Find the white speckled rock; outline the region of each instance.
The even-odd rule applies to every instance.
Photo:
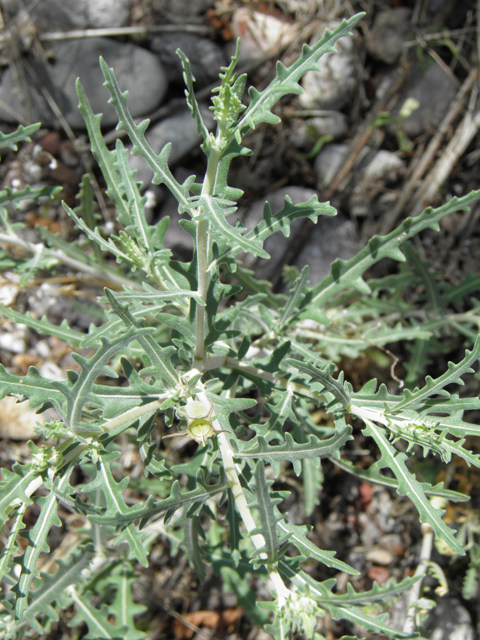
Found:
[[[116,77],[122,91],[129,89],[128,105],[133,117],[138,117],[150,112],[158,106],[167,91],[167,81],[165,72],[157,56],[140,47],[111,40],[107,38],[88,38],[55,43],[51,47],[56,57],[55,64],[50,65],[47,73],[42,65],[30,58],[28,62],[36,74],[32,77],[28,74],[26,84],[18,88],[16,74],[9,68],[2,77],[0,87],[0,99],[27,122],[41,121],[46,126],[56,123],[56,117],[44,99],[41,89],[47,89],[54,99],[70,126],[74,128],[86,128],[78,108],[78,98],[75,85],[76,79],[80,78],[95,113],[103,113],[102,125],[114,126],[118,121],[114,107],[108,104],[109,92],[102,86],[104,78],[99,65],[99,56],[103,57],[109,66],[114,68]],[[15,121],[11,113],[0,107],[0,120],[11,122]]]

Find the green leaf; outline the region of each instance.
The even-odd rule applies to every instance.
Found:
[[[318,61],[324,53],[335,52],[334,44],[342,37],[351,35],[351,30],[366,14],[360,13],[347,20],[343,20],[341,24],[332,32],[327,29],[323,38],[312,46],[304,44],[302,50],[302,54],[297,61],[287,68],[281,62],[277,62],[276,75],[275,79],[261,92],[252,87],[249,92],[251,101],[249,106],[235,128],[234,135],[238,141],[249,129],[253,129],[258,124],[262,122],[273,124],[280,122],[280,118],[271,112],[272,107],[284,96],[288,94],[297,95],[304,92],[298,82],[308,70],[319,71]]]
[[[10,472],[5,469],[2,469],[3,479],[0,485],[0,521],[3,525],[10,517],[11,508],[22,504],[30,505],[32,502],[30,496],[25,493],[30,484],[38,477],[38,472],[32,464],[21,465],[16,462],[13,467],[13,472]]]
[[[229,524],[229,535],[228,542],[230,549],[231,557],[235,567],[237,568],[241,558],[240,544],[241,538],[240,527],[241,519],[235,505],[235,500],[231,489],[229,487],[228,492],[228,508],[226,518]]]
[[[346,427],[327,440],[322,440],[313,435],[309,435],[306,443],[296,443],[290,433],[285,433],[285,444],[274,446],[268,444],[266,439],[260,436],[251,441],[245,442],[238,440],[231,440],[231,444],[234,451],[234,457],[244,459],[252,466],[258,460],[263,460],[271,464],[275,478],[280,473],[280,461],[290,461],[293,465],[297,477],[301,472],[301,461],[306,458],[313,460],[316,465],[320,464],[319,457],[325,455],[332,454],[340,449],[348,440],[352,439],[351,432],[351,427]]]
[[[51,550],[46,540],[52,526],[63,526],[57,514],[57,497],[52,492],[45,497],[36,498],[36,501],[41,510],[36,522],[32,529],[25,533],[29,543],[25,550],[24,554],[15,560],[21,567],[19,579],[12,591],[16,594],[15,609],[15,615],[17,620],[21,622],[29,607],[29,599],[34,578],[39,575],[37,564],[41,554]],[[73,466],[65,470],[59,482],[59,488],[63,489],[69,485],[69,480]]]
[[[154,172],[153,183],[158,184],[164,183],[174,196],[181,207],[187,207],[189,196],[189,186],[193,180],[193,176],[182,185],[177,182],[170,170],[167,163],[171,145],[167,144],[159,155],[155,154],[145,139],[145,132],[150,121],[144,120],[137,126],[127,108],[127,103],[128,90],[122,93],[114,75],[113,69],[109,68],[104,60],[100,57],[100,64],[106,80],[104,84],[111,94],[110,102],[116,109],[119,121],[116,129],[124,129],[132,142],[133,146],[131,151],[132,155],[141,155],[147,162]]]
[[[396,413],[401,410],[404,411],[406,407],[412,406],[417,407],[425,400],[436,394],[449,395],[445,388],[449,384],[454,383],[463,385],[464,383],[461,376],[467,373],[473,373],[472,365],[477,361],[480,356],[480,336],[478,336],[472,351],[466,350],[466,356],[457,364],[449,363],[447,372],[435,379],[428,375],[425,386],[412,392],[407,389],[404,392],[404,399],[391,408],[387,413]]]
[[[334,364],[328,365],[322,369],[317,368],[314,364],[293,359],[288,359],[286,362],[300,372],[307,375],[310,380],[309,385],[311,392],[326,393],[333,397],[327,408],[331,411],[335,411],[338,405],[345,410],[349,408],[352,395],[352,387],[350,383],[343,381],[343,372],[341,372],[337,379],[333,378],[332,374],[335,369]]]
[[[399,248],[405,241],[427,228],[437,229],[439,221],[450,214],[460,210],[466,210],[480,198],[480,191],[474,191],[461,198],[454,198],[449,202],[436,209],[428,208],[420,215],[414,218],[408,218],[396,229],[389,234],[383,237],[374,236],[362,250],[352,258],[346,261],[338,260],[333,263],[330,274],[307,294],[302,302],[300,311],[312,305],[319,308],[323,306],[335,295],[348,287],[352,287],[363,293],[370,293],[370,288],[361,276],[374,264],[383,258],[388,257],[401,262],[406,259]]]
[[[141,329],[140,323],[128,310],[127,305],[121,305],[112,292],[106,289],[106,294],[113,311],[124,323],[127,327],[131,327],[129,332],[138,333],[137,338],[144,350],[150,361],[150,370],[146,369],[142,371],[142,375],[154,375],[160,377],[167,384],[171,387],[176,388],[179,383],[179,377],[170,360],[171,354],[175,351],[174,347],[161,348],[155,340],[151,336],[147,334],[148,329]]]
[[[366,425],[364,434],[373,438],[381,451],[382,457],[376,464],[379,468],[389,468],[398,480],[398,486],[397,493],[408,496],[418,510],[421,522],[428,523],[432,528],[436,536],[444,540],[452,550],[461,555],[465,555],[465,552],[454,536],[452,530],[440,519],[444,511],[433,507],[431,502],[427,498],[425,494],[426,489],[430,489],[431,485],[427,483],[421,483],[417,481],[414,475],[410,472],[405,463],[407,456],[403,453],[396,451],[386,438],[383,429],[368,420],[364,420]]]
[[[62,187],[56,187],[46,186],[35,188],[27,186],[22,189],[18,189],[18,190],[7,187],[5,189],[0,191],[0,206],[7,204],[14,204],[18,207],[21,202],[26,199],[33,199],[38,202],[39,198],[52,198],[62,191]]]
[[[84,581],[82,571],[88,568],[94,556],[94,545],[87,545],[67,562],[57,560],[59,567],[53,575],[42,573],[42,584],[32,592],[28,608],[24,615],[22,622],[27,622],[39,635],[45,632],[35,616],[39,613],[47,616],[50,620],[59,621],[58,608],[60,602],[63,608],[69,605],[67,587],[80,584]],[[56,607],[51,606],[54,602],[58,603]]]
[[[88,592],[84,594],[80,595],[74,587],[71,587],[71,597],[76,606],[76,614],[73,619],[68,624],[72,627],[86,622],[89,630],[87,635],[83,636],[83,640],[123,640],[127,637],[128,629],[126,626],[120,627],[114,627],[108,620],[109,614],[109,610],[105,604],[101,609],[97,609],[91,605]]]
[[[335,456],[327,456],[335,465],[347,472],[352,474],[360,480],[365,480],[372,483],[377,484],[398,490],[398,481],[394,478],[389,477],[381,474],[376,464],[366,469],[361,468],[346,460]],[[449,489],[445,489],[443,482],[433,486],[423,488],[426,496],[435,497],[440,497],[453,502],[461,502],[468,501],[470,497],[458,492]]]
[[[23,520],[27,506],[27,502],[24,501],[20,506],[16,513],[14,521],[9,532],[7,541],[0,557],[0,583],[4,576],[10,571],[11,559],[14,553],[16,553],[19,549],[17,542],[17,538],[21,530],[26,526]]]
[[[265,471],[263,462],[260,459],[255,466],[253,480],[252,491],[247,494],[250,498],[249,503],[249,507],[257,510],[259,516],[260,524],[249,534],[261,534],[266,542],[261,549],[256,549],[252,555],[257,558],[255,562],[267,563],[267,565],[275,565],[284,554],[288,546],[283,546],[289,537],[288,532],[280,538],[277,533],[277,523],[283,519],[282,515],[275,509],[275,505],[282,501],[282,497],[274,495],[270,490],[273,480],[267,480],[265,476]],[[266,554],[266,560],[262,555]]]
[[[206,571],[202,551],[201,539],[204,539],[205,535],[200,523],[199,516],[193,516],[191,517],[183,517],[178,522],[181,528],[183,534],[182,547],[185,552],[201,583],[204,583],[206,576]]]
[[[192,117],[196,119],[197,123],[197,130],[198,134],[202,135],[204,142],[208,142],[209,136],[208,130],[204,123],[194,92],[193,83],[195,79],[191,70],[189,59],[179,48],[175,51],[181,60],[183,69],[183,76],[186,87],[185,94],[188,106],[192,113]]]
[[[277,522],[277,529],[289,536],[288,541],[297,548],[301,555],[316,560],[329,567],[351,575],[359,575],[359,572],[354,569],[347,564],[335,558],[335,551],[328,551],[320,549],[312,542],[308,539],[307,535],[312,528],[304,525],[298,526],[291,523],[284,518]]]
[[[18,129],[8,134],[0,132],[0,149],[9,148],[17,152],[19,142],[30,142],[31,140],[30,136],[41,128],[41,123],[36,123],[27,126],[19,125]]]
[[[294,563],[285,558],[279,562],[279,571],[284,578],[292,581],[300,592],[313,599],[337,620],[349,620],[375,633],[385,634],[389,638],[416,638],[418,634],[405,632],[395,629],[386,624],[386,615],[374,617],[362,611],[361,607],[374,603],[386,603],[392,598],[401,594],[411,589],[413,584],[418,580],[418,576],[410,577],[398,584],[390,583],[381,587],[375,582],[372,590],[358,594],[354,592],[353,587],[347,582],[348,594],[335,594],[330,591],[336,583],[334,579],[322,583],[315,580],[305,572],[298,569]]]
[[[226,217],[234,213],[237,209],[233,201],[223,199],[212,195],[204,194],[196,199],[189,207],[192,212],[192,218],[196,220],[208,220],[211,224],[210,234],[215,240],[227,243],[231,246],[238,247],[243,251],[262,258],[269,258],[269,254],[263,249],[263,243],[253,237],[248,238],[245,234],[245,228],[239,225],[234,226],[227,222]],[[199,213],[194,213],[196,209]]]
[[[12,320],[17,323],[23,324],[32,328],[41,334],[54,336],[66,342],[71,346],[79,346],[86,335],[70,328],[66,319],[62,321],[61,325],[53,325],[45,315],[39,320],[35,318],[28,312],[24,313],[20,313],[10,308],[0,305],[0,314]]]
[[[134,618],[145,611],[147,606],[135,603],[132,597],[132,585],[137,579],[132,567],[128,562],[121,562],[112,574],[113,582],[116,588],[115,598],[113,602],[110,606],[110,611],[115,617],[117,626],[126,627],[128,630],[124,636],[125,640],[141,640],[147,637],[146,633],[135,628]]]
[[[89,515],[89,520],[95,523],[108,525],[125,526],[140,519],[140,529],[154,516],[165,513],[165,522],[168,523],[179,508],[187,509],[188,513],[192,510],[202,507],[207,500],[214,496],[224,492],[229,488],[229,483],[224,477],[215,485],[206,485],[201,471],[197,478],[197,486],[194,490],[182,492],[180,490],[180,484],[177,479],[172,485],[170,496],[166,499],[154,502],[153,495],[149,497],[144,505],[139,504],[122,513],[112,510],[108,513]]]

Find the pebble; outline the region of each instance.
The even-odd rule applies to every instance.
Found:
[[[335,217],[319,217],[318,221],[312,230],[307,242],[301,250],[294,263],[300,270],[304,265],[309,265],[309,277],[310,285],[314,286],[325,278],[330,272],[332,263],[338,258],[345,259],[352,257],[358,250],[358,238],[355,226],[353,222],[339,212]]]
[[[395,153],[385,150],[379,150],[368,164],[361,171],[363,179],[370,181],[376,180],[384,177],[390,174],[395,174],[400,169],[404,167],[404,161]]]
[[[26,345],[25,340],[12,332],[8,333],[0,333],[0,349],[13,353],[19,354],[24,353],[26,349]]]
[[[55,56],[55,65],[51,67],[47,76],[44,67],[28,56],[26,61],[38,77],[36,82],[31,75],[26,74],[26,84],[23,88],[23,95],[30,97],[27,105],[17,83],[17,76],[12,68],[8,68],[2,77],[0,85],[0,98],[22,118],[28,122],[40,121],[47,126],[55,126],[57,119],[44,99],[40,89],[45,87],[53,97],[71,128],[85,129],[85,123],[78,109],[78,98],[75,85],[76,79],[80,78],[94,113],[103,113],[102,126],[115,126],[118,120],[114,107],[108,104],[109,92],[102,86],[104,79],[99,63],[99,56],[103,56],[108,65],[114,69],[117,80],[122,91],[129,89],[128,104],[129,110],[134,118],[141,116],[154,110],[163,99],[167,91],[168,83],[164,69],[157,56],[138,46],[122,43],[106,38],[85,38],[56,43],[52,43],[51,49]],[[0,107],[0,120],[11,122],[15,121],[11,113]]]
[[[327,144],[318,154],[315,159],[314,166],[314,170],[317,180],[317,188],[321,191],[329,187],[344,164],[350,152],[350,147],[346,144]]]
[[[387,566],[393,563],[395,559],[395,555],[390,551],[378,546],[374,546],[366,552],[366,559],[371,562],[378,565]]]
[[[225,66],[227,62],[225,53],[221,47],[213,41],[194,34],[178,32],[179,33],[166,33],[153,37],[151,41],[151,50],[157,53],[165,69],[169,82],[176,84],[183,82],[183,70],[180,57],[175,53],[178,48],[186,55],[190,62],[190,66],[195,79],[195,88],[199,89],[219,80],[220,67]]]
[[[162,13],[173,22],[185,22],[187,16],[189,20],[204,13],[214,4],[213,0],[160,0],[160,2],[156,1],[161,9]]]
[[[407,7],[398,7],[379,12],[375,17],[371,30],[367,32],[366,43],[368,52],[376,59],[389,64],[394,64],[399,58],[401,54],[404,42],[409,39],[411,28],[410,19],[411,21],[412,10]]]
[[[348,130],[348,123],[345,115],[336,111],[325,111],[322,115],[304,119],[293,119],[291,125],[289,136],[290,143],[297,149],[310,149],[314,146],[318,139],[324,136],[332,136],[333,140],[346,137]]]
[[[62,381],[66,379],[66,375],[64,371],[55,363],[50,361],[45,361],[39,368],[39,372],[41,376],[50,380],[55,381]]]
[[[319,71],[309,71],[303,76],[301,84],[305,92],[298,97],[299,104],[306,109],[318,108],[323,109],[341,109],[349,103],[357,87],[358,81],[356,43],[353,37],[339,39],[336,44],[336,53],[328,53],[322,56]],[[310,43],[311,45],[317,42],[324,34],[325,28],[332,30],[341,23],[329,23],[322,26]]]
[[[240,61],[245,64],[257,61],[279,51],[294,40],[298,32],[298,26],[294,23],[270,14],[265,13],[244,7],[234,10],[231,23],[231,29],[235,40],[240,37]]]
[[[45,419],[42,414],[37,414],[35,410],[30,409],[28,401],[19,403],[14,397],[8,396],[0,399],[0,438],[8,438],[14,440],[29,440],[35,437],[35,428],[38,423],[44,423]]]
[[[14,303],[19,292],[20,288],[18,284],[14,280],[11,276],[14,275],[9,273],[7,274],[3,273],[3,277],[13,281],[8,284],[3,284],[0,287],[0,304],[7,307]]]
[[[130,14],[130,0],[41,0],[40,2],[28,2],[28,11],[36,26],[41,31],[66,31],[76,29],[115,27],[125,26],[128,22]],[[21,4],[16,0],[3,0],[2,5],[7,8],[8,16],[13,16],[19,11]]]

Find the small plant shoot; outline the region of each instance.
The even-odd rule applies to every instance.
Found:
[[[379,584],[362,593],[350,584],[338,591],[336,579],[316,580],[314,566],[326,565],[328,574],[354,576],[359,572],[310,539],[312,516],[320,501],[324,460],[361,480],[380,484],[410,500],[420,519],[454,554],[465,554],[464,542],[444,519],[439,503],[465,501],[468,496],[416,476],[411,457],[437,456],[446,466],[454,455],[479,468],[480,456],[471,449],[480,427],[467,421],[466,412],[480,409],[480,398],[461,393],[465,377],[473,372],[480,354],[479,303],[473,298],[467,314],[451,304],[479,291],[479,277],[470,276],[456,287],[432,275],[409,243],[420,232],[436,230],[444,217],[467,209],[480,198],[479,190],[407,220],[386,236],[374,237],[354,258],[334,261],[329,275],[315,287],[309,284],[307,267],[290,280],[286,293],[276,293],[241,264],[245,252],[268,260],[264,242],[275,232],[288,236],[293,221],[336,215],[335,209],[315,197],[295,206],[288,197],[278,212],[265,203],[263,219],[250,231],[234,218],[242,191],[229,181],[229,166],[252,154],[243,139],[255,128],[281,122],[273,109],[282,97],[303,93],[299,83],[306,71],[319,69],[322,57],[364,17],[361,13],[343,22],[312,46],[304,45],[299,59],[288,67],[278,61],[274,79],[262,92],[252,87],[245,96],[246,76],[236,74],[239,49],[222,72],[211,103],[216,128],[212,133],[202,119],[188,59],[181,51],[187,102],[202,138],[207,170],[202,180],[192,175],[180,184],[168,166],[170,144],[157,155],[144,138],[149,121],[135,123],[128,110],[128,95],[119,87],[112,68],[100,61],[119,126],[131,143],[106,147],[101,132],[101,114],[95,114],[79,81],[79,106],[117,221],[113,234],[92,213],[91,187],[86,176],[76,209],[63,205],[84,240],[77,247],[42,229],[42,244],[26,242],[8,213],[23,199],[54,198],[57,188],[5,190],[0,193],[2,266],[19,273],[23,284],[40,271],[58,273],[69,269],[109,284],[99,299],[105,319],[84,333],[65,322],[59,325],[9,306],[0,308],[4,317],[45,335],[65,340],[74,350],[75,369],[57,382],[42,376],[34,366],[23,377],[0,365],[0,397],[9,395],[54,418],[38,427],[42,439],[30,444],[31,456],[2,471],[0,507],[3,529],[0,575],[4,587],[0,615],[0,636],[6,640],[42,637],[61,620],[72,626],[71,636],[94,640],[138,640],[153,637],[138,621],[145,607],[133,599],[132,589],[141,567],[149,567],[151,548],[157,538],[186,556],[201,583],[212,571],[225,578],[247,616],[278,640],[304,638],[321,640],[323,618],[339,621],[352,637],[358,628],[388,639],[421,637],[421,628],[409,632],[391,626],[386,615],[392,599],[405,596],[418,581],[415,576]],[[343,357],[360,358],[369,350],[402,343],[407,359],[402,363],[403,388],[393,376],[388,387],[374,379],[355,389],[338,367]],[[153,183],[164,185],[178,201],[178,216],[151,222],[145,218],[145,198],[129,164],[129,154],[142,156],[154,172]],[[43,571],[44,560],[52,551],[51,530],[62,525],[61,514],[74,513],[80,525],[69,546],[62,546],[58,561]],[[458,337],[466,349],[435,378],[425,368],[441,342]],[[162,242],[169,226],[178,225],[195,240],[190,261],[177,261]],[[354,434],[365,436],[377,459],[370,467],[347,453]],[[143,478],[134,482],[121,464],[124,443],[130,443],[142,465]],[[384,257],[399,263],[398,271],[388,277],[367,279],[367,272]],[[37,124],[0,137],[2,147],[16,148],[39,128]],[[411,286],[425,285],[425,298],[412,302],[405,292]],[[287,504],[292,491],[298,508],[290,519]],[[174,447],[186,447],[180,465]],[[263,580],[262,597],[254,591]],[[11,246],[23,249],[12,258]]]

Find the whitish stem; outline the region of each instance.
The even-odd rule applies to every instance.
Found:
[[[232,491],[238,511],[243,521],[249,535],[256,549],[264,548],[266,543],[262,534],[256,533],[252,533],[257,526],[248,505],[236,468],[233,456],[233,452],[227,438],[218,420],[214,419],[212,423],[214,429],[216,433],[225,471],[230,483],[230,487]],[[278,597],[280,606],[286,601],[291,593],[276,569],[269,568],[267,564],[266,566]],[[204,392],[197,393],[198,400],[203,403],[205,407],[209,407],[211,403]],[[267,554],[263,552],[259,554],[260,559],[267,560],[268,558]]]
[[[104,422],[102,426],[103,431],[110,432],[116,428],[134,420],[148,413],[158,410],[164,401],[168,396],[168,394],[163,394],[161,398],[145,405],[133,408],[116,417]]]
[[[209,276],[208,249],[208,220],[199,220],[197,223],[196,235],[197,269],[198,287],[197,291],[200,298],[206,303],[207,297]],[[194,366],[203,371],[205,332],[205,317],[206,311],[205,306],[197,303],[196,308],[196,343],[194,355]],[[219,148],[214,147],[209,158],[202,191],[202,196],[214,194],[216,178],[220,159],[220,153]]]
[[[207,229],[208,221],[202,220],[197,222],[196,244],[197,252],[198,282],[198,295],[205,303],[207,298],[208,284],[208,260],[207,256],[208,252]],[[196,343],[194,355],[194,366],[203,369],[205,334],[205,306],[196,303]]]
[[[433,547],[433,542],[434,536],[432,528],[428,523],[423,523],[422,528],[423,538],[420,552],[419,563],[415,572],[415,577],[420,576],[425,576]],[[407,608],[407,613],[404,625],[403,632],[411,633],[415,632],[417,611],[414,604],[420,599],[423,578],[415,583],[409,593]]]

